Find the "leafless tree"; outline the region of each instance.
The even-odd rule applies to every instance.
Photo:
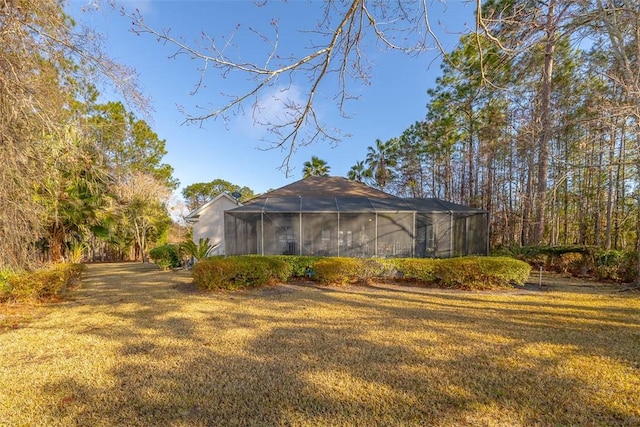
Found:
[[[127,68],[121,67],[102,54],[100,39],[90,30],[76,27],[64,12],[62,0],[0,0],[0,165],[0,266],[28,266],[33,259],[35,241],[44,234],[47,203],[46,196],[37,190],[41,183],[56,175],[60,153],[69,153],[73,148],[72,141],[64,136],[72,124],[71,107],[85,82],[110,81],[144,111],[146,103],[136,87],[135,75]]]
[[[335,77],[337,84],[333,90],[333,97],[341,114],[347,116],[346,103],[353,98],[350,84],[370,83],[371,71],[366,51],[372,44],[383,50],[392,50],[415,56],[430,49],[445,54],[431,23],[429,13],[434,3],[426,0],[330,0],[322,3],[323,10],[320,21],[314,29],[301,29],[301,33],[312,42],[307,51],[295,56],[283,56],[279,36],[278,20],[271,21],[272,35],[266,35],[253,30],[256,36],[266,47],[260,62],[244,60],[234,40],[241,28],[237,27],[234,33],[215,37],[204,33],[200,40],[191,41],[173,34],[170,29],[160,30],[147,24],[140,12],[121,9],[121,13],[133,22],[133,30],[139,34],[148,34],[175,48],[171,57],[185,56],[200,63],[200,75],[193,92],[197,94],[212,71],[225,78],[240,76],[251,83],[244,93],[225,94],[226,100],[197,114],[188,112],[185,121],[196,124],[219,117],[227,119],[231,114],[241,113],[248,109],[255,123],[263,125],[270,131],[269,148],[282,150],[286,153],[280,169],[289,174],[291,156],[298,147],[311,144],[320,140],[336,143],[342,139],[340,132],[326,126],[316,108],[316,99],[322,87]],[[260,115],[261,105],[259,95],[267,89],[282,85],[289,87],[301,78],[308,82],[301,101],[290,99],[283,101],[287,113],[277,118],[265,118]],[[480,15],[476,21],[477,31],[486,31]],[[468,0],[478,7],[482,0]],[[446,5],[444,0],[435,3]],[[319,7],[317,3],[309,7]]]

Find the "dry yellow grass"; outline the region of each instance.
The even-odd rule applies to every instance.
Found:
[[[148,265],[91,265],[81,287],[68,302],[40,307],[40,315],[18,328],[0,333],[0,426],[112,426],[351,425],[373,426],[454,425],[510,426],[555,425],[640,425],[640,296],[605,287],[565,286],[551,289],[496,293],[458,292],[387,285],[339,288],[285,285],[237,293],[200,294],[189,290],[190,279],[187,272],[161,272]]]

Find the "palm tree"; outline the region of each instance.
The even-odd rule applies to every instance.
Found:
[[[210,239],[208,236],[206,239],[200,238],[197,244],[191,239],[185,241],[181,243],[179,247],[184,254],[198,261],[206,259],[217,245],[216,246],[210,245]]]
[[[371,178],[372,174],[371,169],[365,167],[364,161],[357,161],[356,164],[351,167],[347,174],[347,178],[354,181],[361,182],[366,178]]]
[[[397,143],[397,139],[391,139],[383,143],[380,139],[377,139],[375,148],[370,146],[367,149],[366,163],[370,171],[377,186],[382,190],[390,183],[393,178],[393,169],[397,164],[397,155],[396,151]]]
[[[316,156],[312,156],[310,161],[304,162],[303,167],[303,178],[306,178],[316,176],[322,176],[324,177],[329,176],[330,167],[328,166],[326,161],[323,160]]]

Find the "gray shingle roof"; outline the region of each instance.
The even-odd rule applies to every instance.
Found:
[[[311,177],[290,184],[257,197],[247,202],[242,206],[229,210],[230,214],[270,212],[291,213],[303,212],[310,213],[349,212],[456,212],[479,213],[484,211],[434,198],[426,199],[403,199],[372,188],[364,184],[339,177]]]

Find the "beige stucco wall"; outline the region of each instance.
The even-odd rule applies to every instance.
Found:
[[[224,211],[237,207],[236,203],[225,197],[221,197],[209,205],[201,212],[197,222],[193,226],[193,239],[197,244],[200,238],[205,239],[210,237],[210,245],[214,247],[218,245],[209,255],[224,255]]]

